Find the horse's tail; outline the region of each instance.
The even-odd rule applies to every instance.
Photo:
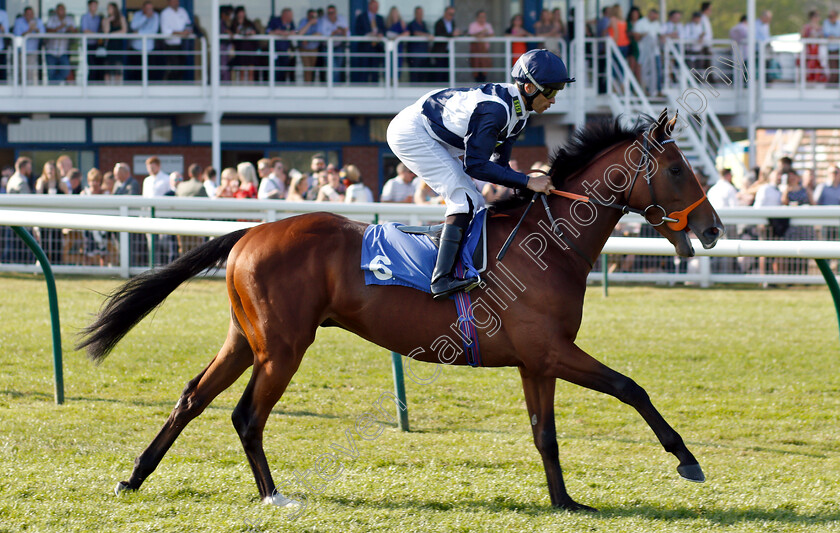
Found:
[[[214,267],[219,268],[234,246],[245,234],[248,230],[244,229],[214,239],[195,248],[161,269],[148,271],[132,279],[112,292],[105,301],[95,321],[89,326],[82,330],[82,339],[75,349],[86,348],[88,357],[98,364],[105,359],[118,342],[139,322],[166,299],[179,285],[209,268]]]

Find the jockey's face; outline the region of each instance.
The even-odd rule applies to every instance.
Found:
[[[543,93],[538,93],[536,97],[532,100],[531,107],[534,112],[541,114],[551,107],[555,102],[555,97],[547,98]],[[527,83],[524,88],[527,93],[537,89],[531,84]]]

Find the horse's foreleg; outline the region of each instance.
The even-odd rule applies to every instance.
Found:
[[[136,490],[156,468],[168,450],[187,424],[201,413],[217,395],[229,387],[253,362],[253,354],[246,340],[238,330],[232,325],[225,343],[220,351],[207,367],[187,384],[178,402],[163,427],[150,444],[137,458],[131,475],[128,481],[119,482],[115,490],[117,494],[123,490]]]
[[[568,494],[564,484],[562,470],[559,462],[554,413],[554,398],[556,378],[532,375],[525,368],[520,368],[527,408],[536,446],[541,456],[546,474],[551,501],[553,506],[571,510],[580,510],[595,511],[595,509],[575,502]]]
[[[685,445],[680,435],[670,426],[653,405],[646,391],[631,379],[615,371],[599,362],[571,342],[562,351],[556,364],[550,372],[557,377],[584,387],[611,395],[623,402],[635,408],[648,424],[666,451],[676,456],[680,462],[677,469],[679,474],[686,479],[697,482],[705,481],[704,475],[696,459]]]

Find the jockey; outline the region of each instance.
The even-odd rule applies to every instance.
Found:
[[[510,73],[515,83],[487,83],[474,88],[454,88],[432,91],[399,113],[390,123],[387,132],[387,141],[394,154],[414,173],[419,176],[437,193],[445,199],[447,209],[439,250],[431,281],[431,291],[436,300],[462,290],[469,291],[479,283],[477,278],[459,279],[454,276],[453,271],[464,234],[475,211],[484,205],[484,200],[471,178],[515,188],[547,193],[551,188],[551,180],[545,175],[529,176],[511,169],[508,165],[513,144],[523,129],[531,112],[541,114],[554,103],[556,93],[575,79],[569,77],[565,63],[550,51],[541,49],[527,52],[518,59]]]

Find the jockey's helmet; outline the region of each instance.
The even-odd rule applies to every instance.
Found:
[[[527,83],[532,84],[536,90],[528,93],[522,89],[529,107],[534,97],[539,93],[543,94],[548,99],[552,98],[569,83],[574,82],[575,78],[570,78],[565,64],[562,59],[550,51],[543,49],[529,51],[520,56],[511,70],[511,77],[522,87]]]

